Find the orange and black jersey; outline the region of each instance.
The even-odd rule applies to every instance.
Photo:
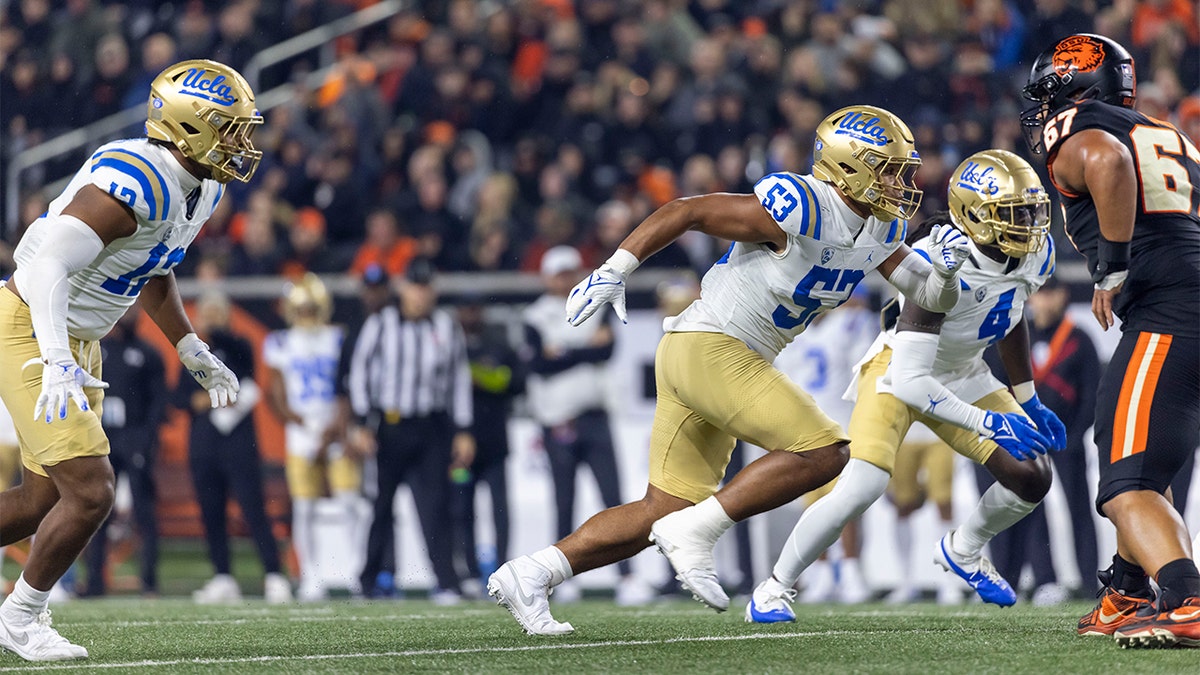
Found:
[[[1193,142],[1171,125],[1129,109],[1086,99],[1049,117],[1043,135],[1050,165],[1062,140],[1085,129],[1101,129],[1127,146],[1136,166],[1138,192],[1128,280],[1115,300],[1114,311],[1123,323],[1122,329],[1200,337],[1200,154]],[[1089,272],[1095,272],[1100,231],[1094,202],[1089,194],[1076,194],[1056,185],[1065,205],[1067,233],[1078,251],[1086,257]]]

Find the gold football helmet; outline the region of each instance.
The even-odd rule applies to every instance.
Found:
[[[198,59],[180,62],[168,67],[152,81],[147,115],[146,132],[148,137],[172,143],[186,156],[211,170],[212,178],[224,184],[236,179],[246,183],[253,175],[262,156],[254,147],[251,137],[254,127],[264,122],[255,105],[254,95],[249,85],[237,71],[218,62]]]
[[[914,175],[922,160],[915,148],[913,135],[905,123],[888,111],[873,106],[856,105],[841,109],[827,117],[816,129],[813,175],[819,179],[831,183],[857,202],[870,205],[873,215],[882,220],[909,219],[915,215],[923,193],[915,187]]]
[[[949,185],[949,209],[952,221],[978,245],[995,245],[1007,256],[1020,257],[1043,249],[1049,230],[1049,196],[1032,167],[1024,160],[1012,152],[994,149],[978,152],[964,160],[951,175]]]
[[[283,312],[285,320],[289,326],[310,328],[327,324],[332,316],[332,298],[325,285],[317,275],[309,272],[295,283],[288,286],[283,296]]]

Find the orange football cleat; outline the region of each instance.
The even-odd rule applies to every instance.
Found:
[[[1106,586],[1096,607],[1080,619],[1077,626],[1077,633],[1082,636],[1108,636],[1133,622],[1143,621],[1153,617],[1154,607],[1153,602],[1149,599],[1125,595],[1110,586]]]
[[[1113,634],[1117,642],[1122,648],[1200,647],[1200,597],[1189,597],[1181,606],[1170,611],[1159,613],[1148,619],[1126,623]]]

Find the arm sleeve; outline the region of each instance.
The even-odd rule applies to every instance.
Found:
[[[887,280],[913,302],[930,311],[940,313],[949,312],[959,300],[960,284],[957,275],[945,276],[935,273],[924,252],[916,248],[914,252],[905,257]]]
[[[930,374],[937,351],[938,334],[912,331],[898,331],[892,343],[893,351],[891,369],[893,394],[906,404],[931,417],[973,431],[984,433],[985,411],[958,398]]]
[[[98,234],[84,222],[71,215],[48,216],[51,222],[44,223],[49,229],[32,262],[23,269],[19,289],[30,310],[33,327],[43,359],[70,357],[67,323],[69,275],[85,268],[103,251],[104,245]]]

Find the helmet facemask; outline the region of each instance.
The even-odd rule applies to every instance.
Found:
[[[217,131],[220,140],[205,156],[204,160],[194,158],[199,162],[209,167],[215,180],[225,183],[235,180],[247,183],[255,172],[262,157],[262,152],[255,149],[251,137],[255,127],[262,124],[264,120],[262,116],[236,117],[230,118],[219,110],[209,109],[197,114]]]

